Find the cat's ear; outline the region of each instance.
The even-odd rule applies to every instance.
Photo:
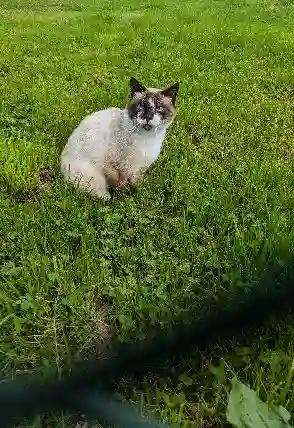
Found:
[[[173,104],[175,104],[176,99],[179,89],[179,83],[176,83],[171,86],[161,91],[161,94],[166,97],[170,98]]]
[[[136,93],[141,93],[146,91],[146,88],[138,82],[135,78],[131,77],[130,80],[130,86],[132,98]]]

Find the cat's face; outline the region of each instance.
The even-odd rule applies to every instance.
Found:
[[[136,128],[142,128],[148,131],[155,130],[167,125],[174,119],[176,113],[175,108],[175,102],[179,87],[179,84],[177,83],[163,90],[157,89],[148,89],[143,86],[135,79],[131,77],[130,84],[132,98],[127,108],[129,116]]]

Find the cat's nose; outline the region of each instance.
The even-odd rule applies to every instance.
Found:
[[[143,125],[143,127],[146,131],[150,131],[152,128],[153,127],[149,124],[147,123]]]
[[[145,114],[145,118],[147,121],[151,121],[153,119],[154,115],[152,111],[150,112],[147,111]]]

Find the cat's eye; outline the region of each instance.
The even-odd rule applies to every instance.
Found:
[[[165,112],[165,108],[163,107],[157,107],[157,112],[162,114],[163,113]]]

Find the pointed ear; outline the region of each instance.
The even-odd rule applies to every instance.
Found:
[[[146,88],[139,83],[135,78],[131,77],[130,80],[130,85],[131,93],[132,97],[133,97],[135,93],[141,93],[146,91]]]
[[[161,91],[162,95],[171,99],[173,104],[175,104],[176,99],[178,91],[179,91],[179,83],[175,83],[175,84]]]

